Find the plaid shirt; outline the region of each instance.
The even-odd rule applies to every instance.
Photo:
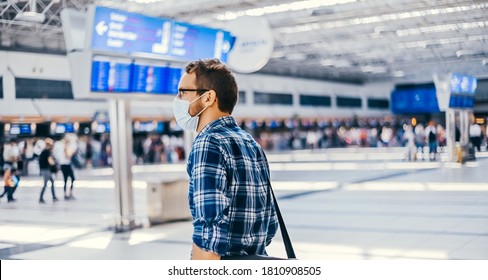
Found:
[[[268,163],[261,148],[249,134],[238,127],[233,117],[227,116],[217,119],[209,124],[199,133],[194,142],[188,160],[187,171],[190,177],[189,192],[189,201],[191,213],[193,217],[193,242],[202,249],[213,252],[222,256],[229,255],[266,254],[265,248],[271,241],[277,230],[278,224],[272,196],[269,190],[270,175]]]

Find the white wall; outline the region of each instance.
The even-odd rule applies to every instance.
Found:
[[[383,98],[390,99],[390,93],[394,86],[393,83],[380,83],[368,85],[355,85],[323,81],[265,75],[241,75],[237,74],[236,77],[239,89],[246,92],[246,104],[238,104],[235,110],[235,115],[241,117],[289,117],[295,115],[306,117],[352,117],[353,115],[364,116],[378,116],[390,112],[387,110],[373,110],[367,109],[367,97]],[[257,105],[253,104],[253,91],[273,93],[291,93],[293,96],[294,106],[270,105]],[[304,107],[299,105],[299,94],[314,95],[326,95],[331,97],[332,107]],[[337,96],[354,97],[358,97],[362,99],[362,108],[337,108],[335,99]]]
[[[379,97],[388,99],[394,84],[388,83],[382,83],[363,85],[354,85],[322,81],[285,77],[279,77],[267,75],[242,75],[236,74],[239,89],[246,91],[246,104],[238,104],[234,113],[237,117],[290,117],[296,115],[303,117],[350,117],[354,115],[363,116],[378,116],[390,112],[387,110],[367,110],[367,97]],[[4,98],[0,100],[0,116],[40,116],[32,100],[15,99],[15,77],[43,79],[66,80],[72,80],[67,56],[14,52],[0,52],[0,73],[3,77]],[[109,109],[106,101],[54,100],[36,100],[35,102],[44,116],[48,117],[55,116],[69,116],[92,117],[96,111]],[[132,115],[142,117],[159,117],[172,118],[171,103],[164,103],[159,102],[136,102],[132,109]],[[253,91],[276,93],[292,93],[294,102],[294,106],[266,105],[253,105]],[[324,108],[299,107],[299,94],[316,95],[327,95],[331,97],[332,106]],[[361,97],[364,107],[355,109],[345,108],[336,108],[335,103],[335,96]]]
[[[65,56],[57,55],[13,52],[8,52],[6,60],[9,69],[15,77],[58,80],[70,80],[71,76],[68,61]]]

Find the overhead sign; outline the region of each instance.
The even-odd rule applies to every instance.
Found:
[[[451,93],[460,94],[475,94],[475,92],[477,85],[477,80],[476,78],[471,76],[458,73],[452,73],[450,84]]]
[[[430,113],[439,112],[438,101],[436,95],[436,90],[433,84],[429,84],[427,85],[420,85],[402,86],[395,88],[391,95],[391,106],[393,113],[397,114],[406,113]]]
[[[124,53],[128,54],[141,53],[160,55],[170,60],[184,61],[208,58],[217,58],[225,62],[227,61],[227,56],[232,46],[233,39],[229,32],[222,30],[179,22],[168,19],[150,17],[139,14],[102,7],[92,7],[89,12],[94,13],[91,27],[91,44],[87,47],[95,51]]]
[[[433,76],[435,84],[437,98],[440,100],[439,105],[441,111],[446,111],[447,108],[466,109],[470,109],[474,107],[474,96],[476,92],[477,83],[477,79],[473,76],[457,73],[450,73],[440,74],[434,73]]]

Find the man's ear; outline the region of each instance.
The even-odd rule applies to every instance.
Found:
[[[211,106],[213,104],[217,102],[217,98],[216,93],[214,90],[210,90],[206,97],[203,99],[206,101],[204,101],[207,106]]]

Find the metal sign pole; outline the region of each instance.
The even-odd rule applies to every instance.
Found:
[[[114,170],[116,205],[117,216],[115,220],[114,228],[116,232],[120,232],[134,229],[136,227],[134,213],[134,204],[132,184],[132,173],[131,169],[132,163],[132,129],[130,115],[130,102],[125,100],[120,100],[114,99],[109,101],[110,103],[111,140],[112,152],[112,165]]]

